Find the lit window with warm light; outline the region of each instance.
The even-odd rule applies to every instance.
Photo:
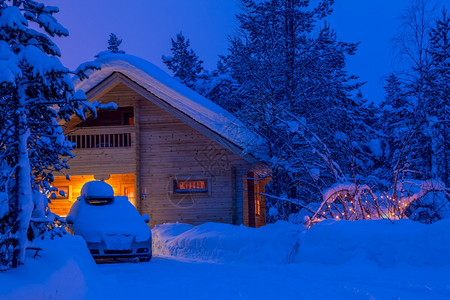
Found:
[[[209,192],[208,183],[208,179],[173,179],[173,192],[174,194],[181,193],[207,193]]]

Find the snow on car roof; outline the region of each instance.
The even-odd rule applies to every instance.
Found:
[[[84,196],[85,199],[110,199],[114,198],[114,191],[112,187],[107,183],[102,181],[91,181],[84,184],[81,190],[81,196]]]
[[[249,129],[233,115],[218,105],[182,84],[162,70],[146,60],[127,54],[115,54],[105,51],[94,61],[102,68],[99,70],[88,71],[89,79],[81,81],[76,78],[74,82],[76,89],[80,89],[87,93],[90,90],[96,86],[109,76],[115,72],[121,73],[144,88],[148,91],[211,130],[215,132],[229,141],[239,146],[245,153],[253,149],[261,148],[256,146],[261,144],[261,138]]]

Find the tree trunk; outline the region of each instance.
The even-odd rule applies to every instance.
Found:
[[[18,104],[16,112],[16,126],[15,130],[17,145],[17,156],[15,176],[15,188],[14,195],[15,199],[14,212],[15,221],[14,236],[16,242],[14,246],[12,262],[12,267],[15,268],[23,264],[25,259],[25,251],[27,240],[27,233],[33,208],[31,180],[31,171],[30,162],[28,154],[28,139],[30,135],[30,131],[28,128],[27,119],[25,109],[25,99],[19,95]]]
[[[443,134],[443,139],[444,137],[443,146],[443,163],[444,161],[443,172],[444,176],[443,180],[447,187],[450,187],[450,174],[449,151],[450,153],[449,145],[450,141],[449,132],[450,130],[448,125],[450,121],[449,119],[450,113],[450,108],[448,104],[444,104],[444,113]],[[448,98],[448,94],[444,94],[444,99],[445,103],[449,103]]]

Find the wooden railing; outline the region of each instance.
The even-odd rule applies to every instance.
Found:
[[[101,127],[96,127],[82,128],[72,131],[66,138],[74,144],[74,149],[85,149],[108,148],[122,148],[131,147],[134,143],[134,126],[103,126]]]

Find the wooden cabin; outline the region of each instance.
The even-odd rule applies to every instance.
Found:
[[[182,222],[196,225],[207,222],[218,222],[258,227],[265,224],[264,181],[255,179],[253,171],[258,162],[247,149],[257,146],[259,139],[229,113],[183,85],[147,61],[129,55],[111,54],[96,59],[102,69],[91,72],[88,80],[74,82],[76,88],[85,91],[88,101],[115,102],[119,108],[114,111],[99,111],[97,118],[89,117],[85,122],[75,117],[68,123],[62,124],[69,140],[74,144],[74,158],[69,161],[70,169],[55,177],[54,186],[64,191],[65,195],[53,200],[50,207],[55,213],[64,216],[77,198],[84,183],[93,180],[104,180],[113,187],[116,195],[126,195],[142,214],[148,214],[151,218],[151,226],[169,222]],[[66,180],[66,174],[70,175],[70,180]]]

